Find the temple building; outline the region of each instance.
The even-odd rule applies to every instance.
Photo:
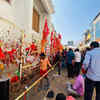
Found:
[[[26,42],[30,42],[34,41],[38,44],[39,44],[42,36],[42,32],[44,27],[45,19],[45,17],[47,17],[48,25],[51,32],[52,30],[52,20],[51,16],[54,12],[54,7],[52,1],[53,0],[0,0],[0,26],[1,30],[0,28],[0,33],[3,33],[0,36],[1,39],[3,35],[3,37],[5,38],[6,37],[12,36],[12,39],[19,38],[20,38],[20,32],[11,32],[9,33],[8,30],[8,26],[10,26],[9,30],[12,29],[10,24],[12,23],[13,25],[11,26],[15,26],[17,31],[18,27],[17,29],[18,26],[20,31],[20,29],[24,31],[25,36],[25,40]],[[4,32],[5,34],[7,33],[2,30],[6,29],[9,34],[8,35],[4,36]],[[3,17],[3,20],[7,20],[3,22],[2,19]],[[7,22],[8,20],[8,24],[7,26]],[[3,27],[4,26],[6,27]],[[9,35],[10,34],[12,35]]]

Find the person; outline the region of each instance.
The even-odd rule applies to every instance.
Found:
[[[75,81],[73,85],[69,82],[69,84],[67,81],[67,89],[69,94],[73,94],[74,96],[79,97],[84,95],[84,79],[82,75],[80,73],[80,69],[78,74],[76,74],[75,79]]]
[[[47,73],[48,67],[47,69],[48,64],[50,68],[51,66],[51,65],[48,59],[47,57],[46,59],[46,55],[43,53],[41,53],[40,56],[40,76],[42,76]],[[47,74],[44,78],[48,81],[47,82],[46,88],[48,89],[50,84],[49,85],[49,80],[47,76]],[[41,80],[41,86],[42,88],[42,83],[43,83]]]
[[[84,62],[83,63],[83,67],[86,72],[85,85],[85,89],[84,100],[92,100],[92,96],[94,88],[96,89],[96,100],[100,100],[100,52],[99,43],[95,41],[90,44],[91,50],[86,53]]]
[[[50,100],[54,99],[54,96],[55,94],[53,90],[52,90],[48,91],[48,92],[45,98],[43,99],[46,100]]]
[[[62,56],[60,51],[58,51],[56,55],[55,62],[56,60],[57,65],[56,65],[58,69],[58,75],[61,75],[61,64]]]
[[[26,59],[26,62],[32,64],[35,58],[33,58],[35,57],[31,55],[31,54],[29,54]]]
[[[68,78],[73,78],[74,69],[73,65],[74,67],[75,58],[75,54],[74,54],[72,49],[70,48],[68,52],[67,53],[66,58],[67,56],[67,64],[68,74]]]
[[[81,53],[81,67],[85,58],[85,50],[82,50]]]
[[[76,77],[79,73],[81,68],[81,54],[78,48],[76,49],[75,50],[75,70],[74,74],[76,74]]]
[[[66,68],[66,50],[67,49],[63,50],[62,55],[62,68]]]
[[[62,93],[58,93],[56,96],[56,100],[66,100],[66,96]]]

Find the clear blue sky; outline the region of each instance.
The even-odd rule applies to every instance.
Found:
[[[94,18],[98,13],[100,10],[100,0],[52,0],[55,8],[55,13],[52,17],[53,22],[56,30],[57,32],[61,32],[62,34],[62,39],[63,37],[62,42],[64,44],[66,44],[68,40],[80,41],[79,40],[81,39],[82,35],[82,34],[85,30],[89,28],[89,25]]]

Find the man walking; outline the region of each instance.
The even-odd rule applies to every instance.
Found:
[[[92,96],[94,88],[96,89],[96,100],[100,100],[100,52],[99,43],[97,42],[93,42],[90,44],[91,50],[86,53],[85,59],[83,63],[84,66],[82,67],[87,71],[86,75],[85,84],[85,89],[84,100],[92,100]]]
[[[75,76],[79,75],[81,67],[81,54],[78,48],[76,49],[75,50],[75,66],[74,70],[76,70],[74,72]]]
[[[67,66],[68,74],[68,78],[73,78],[74,74],[74,65],[75,59],[75,55],[72,49],[70,47],[68,52],[67,53],[67,57],[66,55],[67,59]]]

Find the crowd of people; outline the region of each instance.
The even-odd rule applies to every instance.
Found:
[[[37,53],[32,53],[32,47],[30,48],[26,48],[26,52],[25,62],[28,63],[33,63],[34,60],[38,59],[38,62],[40,62],[40,76],[43,76],[46,72],[47,74],[48,68],[48,64],[51,69],[52,65],[56,65],[57,71],[58,71],[58,75],[59,77],[62,73],[62,69],[65,69],[66,71],[67,76],[66,79],[68,79],[67,84],[66,83],[67,89],[68,97],[63,94],[62,93],[57,95],[56,100],[65,100],[64,98],[66,97],[67,99],[67,100],[74,100],[74,99],[75,96],[75,98],[84,96],[84,100],[92,100],[93,93],[94,87],[96,91],[96,100],[100,100],[100,65],[100,60],[99,62],[100,56],[100,52],[99,43],[94,41],[90,45],[90,47],[86,48],[87,49],[80,51],[77,47],[74,51],[72,48],[66,49],[65,48],[62,52],[58,51],[56,54],[49,56],[51,57],[46,57],[45,53],[41,53],[39,57],[39,54]],[[12,62],[15,58],[17,62],[19,57],[16,57],[18,52],[18,50],[14,48],[12,48],[12,51],[7,53],[6,55],[4,51],[4,54],[2,54],[2,48],[0,52],[0,53],[2,61],[8,65],[6,66],[9,66],[9,62]],[[46,88],[48,89],[50,85],[49,78],[48,80],[48,75],[46,75],[45,78],[47,81],[47,83]],[[10,57],[10,59],[8,58],[10,61],[5,60],[5,57],[7,58],[8,53]],[[74,81],[74,83],[71,83],[72,78]],[[59,99],[61,96],[63,99]],[[72,98],[74,98],[73,99],[68,99],[68,98]],[[2,47],[0,45],[0,49]],[[41,80],[41,84],[42,86],[42,82]]]
[[[54,57],[52,57],[53,59],[52,64],[56,64],[56,66],[58,70],[58,75],[59,75],[63,74],[61,72],[62,68],[64,68],[68,70],[65,72],[69,73],[67,74],[68,78],[67,85],[66,83],[67,87],[67,92],[69,96],[65,98],[68,98],[66,99],[64,99],[64,95],[60,94],[59,93],[55,100],[73,100],[78,97],[84,97],[84,100],[92,100],[93,93],[94,87],[96,91],[96,99],[94,100],[100,100],[100,66],[99,68],[100,64],[100,60],[99,62],[100,56],[100,52],[99,43],[94,41],[89,45],[91,46],[87,48],[83,51],[80,51],[78,48],[74,50],[70,48],[69,49],[69,50],[66,49],[61,52],[58,51]],[[73,78],[74,82],[75,83],[71,83],[70,79],[71,81]],[[61,96],[63,99],[59,99]],[[69,98],[74,98],[72,99],[68,99]],[[51,66],[50,63],[49,66]]]

